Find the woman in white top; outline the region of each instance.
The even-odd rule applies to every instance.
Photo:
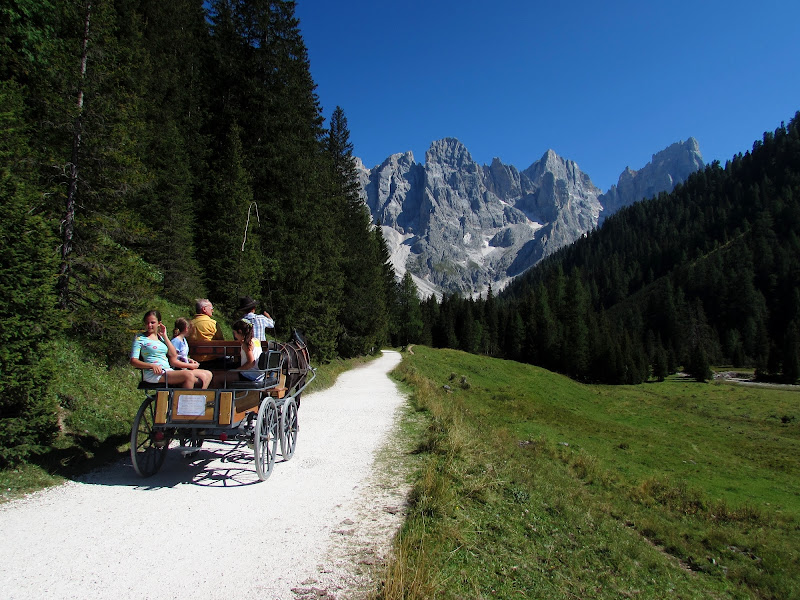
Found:
[[[259,340],[254,338],[253,333],[253,326],[248,320],[240,319],[234,323],[232,328],[234,337],[237,341],[241,341],[241,364],[236,370],[240,372],[240,377],[250,381],[258,381],[262,380],[264,375],[262,371],[257,371],[257,366],[259,358],[262,352],[262,348]]]

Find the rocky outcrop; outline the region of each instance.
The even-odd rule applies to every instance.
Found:
[[[636,172],[628,167],[622,172],[616,185],[611,188],[599,198],[604,208],[600,221],[622,208],[640,200],[652,198],[663,192],[670,192],[677,184],[682,183],[694,172],[704,167],[704,164],[697,140],[691,137],[687,140],[678,142],[652,156],[652,160],[644,167]]]
[[[695,140],[674,145],[653,157],[653,162],[638,172],[627,170],[620,178],[620,183],[604,196],[577,164],[549,150],[523,172],[495,158],[489,166],[476,163],[465,146],[455,138],[445,138],[432,143],[426,154],[424,165],[416,163],[411,152],[393,155],[370,170],[357,161],[364,199],[372,213],[374,221],[383,227],[394,265],[399,274],[410,271],[423,293],[482,293],[490,284],[496,290],[549,254],[570,243],[599,224],[600,217],[636,200],[641,190],[660,189],[671,181],[683,181],[690,172],[702,164]]]

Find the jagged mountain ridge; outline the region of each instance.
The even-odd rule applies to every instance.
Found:
[[[424,165],[416,162],[411,152],[395,154],[370,170],[356,160],[363,194],[375,222],[381,224],[398,273],[411,272],[423,295],[445,292],[480,293],[490,285],[498,291],[512,278],[595,227],[609,214],[640,199],[668,191],[703,165],[697,142],[693,138],[674,144],[653,156],[653,160],[637,172],[626,167],[616,184],[605,195],[575,163],[549,150],[523,172],[495,158],[489,166],[477,164],[463,144],[455,138],[445,138],[433,142],[426,153]]]
[[[643,198],[652,198],[662,192],[671,191],[678,183],[682,183],[691,173],[703,167],[704,165],[697,140],[691,137],[687,140],[675,143],[658,153],[653,155],[651,161],[640,170],[635,171],[627,167],[620,176],[617,184],[612,186],[607,193],[599,197],[604,209],[601,215],[601,221],[621,208]]]

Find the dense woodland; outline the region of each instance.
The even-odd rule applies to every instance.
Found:
[[[683,369],[701,381],[710,378],[710,364],[755,367],[758,376],[795,383],[800,373],[800,112],[792,121],[754,143],[752,150],[734,157],[723,167],[716,162],[699,171],[671,193],[637,203],[609,217],[603,226],[536,265],[496,298],[491,292],[479,299],[453,297],[423,302],[417,341],[536,364],[587,381],[611,383],[638,383]]]
[[[76,338],[91,358],[111,364],[126,361],[133,329],[156,297],[193,310],[194,298],[209,297],[228,319],[240,296],[252,296],[277,319],[276,337],[287,339],[294,327],[305,332],[316,361],[365,354],[397,340],[401,297],[385,243],[359,196],[345,111],[338,107],[325,119],[318,101],[293,2],[256,0],[15,0],[0,7],[0,312],[0,467],[45,447],[55,431],[56,403],[47,385],[57,369],[47,352],[63,335]]]

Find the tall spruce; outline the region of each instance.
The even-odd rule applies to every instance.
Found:
[[[356,356],[376,351],[387,339],[388,322],[380,248],[372,232],[371,215],[360,195],[360,186],[346,117],[341,107],[336,107],[330,119],[328,134],[326,140],[326,151],[330,162],[331,192],[333,202],[340,207],[334,214],[338,217],[337,229],[343,241],[342,270],[345,292],[343,296],[340,316],[341,332],[337,344],[337,352],[343,356]]]
[[[60,314],[55,310],[56,298],[53,283],[56,264],[51,226],[41,214],[39,194],[36,187],[36,174],[31,170],[30,149],[27,145],[28,130],[23,119],[22,89],[13,82],[0,81],[0,174],[0,320],[0,460],[0,468],[4,468],[44,449],[50,442],[56,430],[56,402],[47,387],[56,373],[51,358],[52,340],[59,335]]]
[[[246,3],[218,0],[210,3],[215,49],[215,72],[223,74],[210,105],[216,114],[211,123],[218,139],[225,122],[237,121],[241,128],[246,167],[252,177],[254,198],[266,229],[266,259],[261,294],[276,317],[279,335],[288,335],[293,327],[304,330],[311,347],[322,360],[333,358],[336,352],[343,285],[339,271],[341,244],[334,217],[336,206],[327,191],[328,178],[323,148],[322,118],[305,46],[295,14],[295,2],[255,0]],[[201,220],[201,229],[211,229],[215,215],[206,211]]]
[[[230,129],[223,153],[216,162],[216,176],[208,196],[208,202],[212,205],[216,218],[208,232],[210,241],[204,245],[200,252],[205,268],[208,290],[217,303],[227,308],[229,314],[236,307],[237,299],[242,296],[254,296],[260,287],[264,265],[260,217],[257,205],[254,201],[250,176],[243,166],[244,159],[239,127],[234,124]]]
[[[51,100],[36,113],[41,125],[38,141],[48,147],[42,154],[44,181],[53,189],[51,210],[61,223],[59,298],[73,333],[82,337],[86,347],[102,356],[121,359],[130,339],[125,317],[140,310],[153,297],[160,274],[152,269],[131,246],[140,233],[145,219],[130,204],[133,195],[147,183],[149,176],[142,161],[143,118],[143,82],[136,78],[137,66],[143,58],[138,19],[124,21],[111,0],[99,0],[94,2],[57,4],[54,35],[58,42],[50,46],[50,66],[43,89],[47,89]]]
[[[208,49],[208,29],[201,0],[177,0],[170,2],[155,0],[140,0],[138,6],[128,5],[122,17],[126,22],[135,23],[140,20],[143,55],[136,77],[144,81],[146,98],[144,105],[143,164],[149,175],[147,183],[131,200],[131,204],[147,215],[148,235],[143,235],[138,248],[163,274],[163,295],[178,302],[187,302],[192,298],[204,295],[202,275],[194,249],[195,222],[199,199],[204,189],[200,184],[205,173],[208,148],[206,138],[201,133],[207,118],[207,94],[203,88]]]
[[[384,301],[382,305],[386,307],[387,315],[387,329],[386,333],[388,341],[396,341],[400,326],[399,307],[399,288],[397,274],[391,261],[391,256],[379,222],[373,230],[377,248],[377,261],[380,266]],[[431,330],[432,324],[430,322],[427,330]]]
[[[418,295],[418,290],[412,278],[411,274],[407,270],[400,282],[398,290],[398,298],[399,318],[397,340],[397,345],[405,345],[419,342],[423,329],[422,312]]]

